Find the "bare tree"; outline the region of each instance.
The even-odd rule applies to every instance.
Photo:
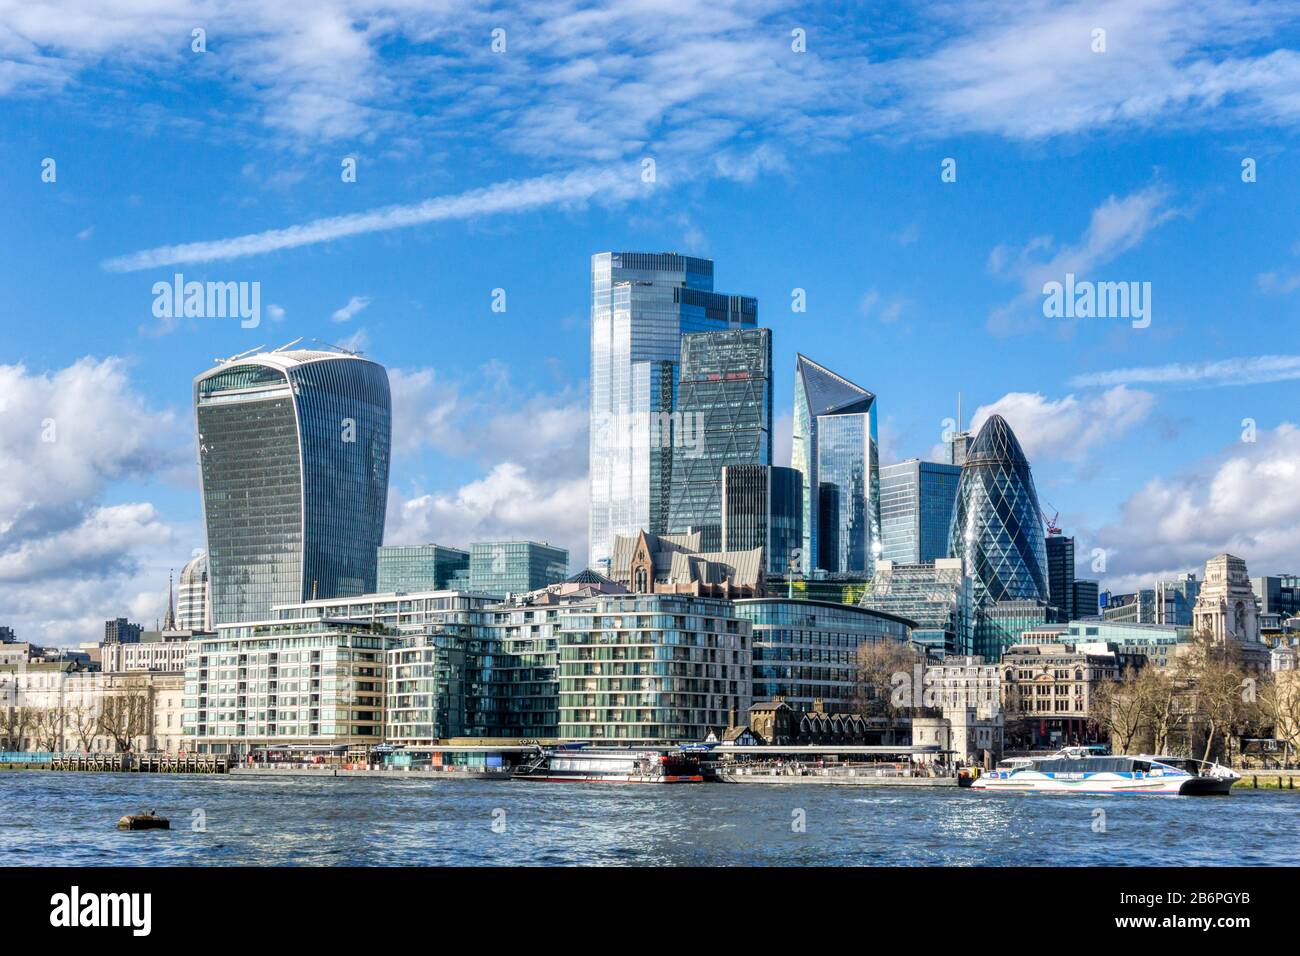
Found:
[[[890,641],[861,644],[857,656],[857,676],[854,696],[858,709],[864,712],[888,717],[891,730],[899,714],[922,703],[923,688],[915,685],[916,667],[923,659],[920,653],[908,645]],[[901,678],[906,680],[906,694],[894,694]]]
[[[1135,689],[1141,708],[1145,733],[1151,745],[1151,753],[1158,755],[1172,753],[1175,735],[1186,725],[1188,709],[1184,690],[1169,672],[1161,668],[1151,666],[1142,669],[1135,682]]]
[[[130,751],[135,738],[148,733],[149,717],[148,699],[138,688],[130,687],[117,694],[106,694],[98,721],[99,732],[112,739],[118,752]]]
[[[81,702],[74,705],[68,710],[68,725],[72,734],[79,743],[82,751],[89,751],[99,728],[99,720],[100,716],[97,709],[88,703]]]
[[[1099,683],[1092,695],[1090,717],[1105,730],[1111,742],[1112,751],[1121,754],[1129,752],[1134,741],[1145,727],[1145,714],[1136,676],[1129,674],[1118,680],[1107,680]]]
[[[33,709],[25,706],[0,708],[0,736],[5,742],[6,749],[13,750],[24,750],[24,741],[28,734],[32,730],[35,713]]]
[[[61,750],[66,719],[66,713],[62,706],[43,708],[37,711],[33,725],[33,729],[38,749],[52,752]]]
[[[1271,733],[1273,737],[1284,742],[1286,751],[1284,760],[1289,764],[1294,754],[1300,751],[1300,671],[1283,671],[1274,674],[1260,684],[1258,690],[1258,700],[1262,716],[1271,727]]]

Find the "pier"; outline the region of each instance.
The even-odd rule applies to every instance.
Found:
[[[952,754],[936,745],[899,746],[845,745],[803,745],[763,746],[723,744],[710,748],[712,778],[720,782],[735,784],[874,786],[917,787],[959,787],[959,779],[950,762]]]
[[[0,767],[13,770],[34,770],[88,772],[195,774],[226,773],[231,767],[231,757],[214,755],[151,753],[81,753],[17,752],[0,754]]]

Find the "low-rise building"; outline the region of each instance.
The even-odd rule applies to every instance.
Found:
[[[1001,657],[1003,707],[1008,723],[1015,719],[1019,725],[1018,735],[1024,738],[1019,743],[1037,746],[1055,746],[1090,742],[1098,739],[1100,732],[1090,718],[1094,694],[1101,682],[1119,679],[1125,667],[1136,662],[1122,656],[1114,649],[1060,644],[1030,645],[1010,646]]]

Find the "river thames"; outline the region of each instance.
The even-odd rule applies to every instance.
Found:
[[[488,780],[135,775],[15,771],[0,773],[0,865],[64,866],[323,865],[729,865],[1032,865],[1055,866],[1136,865],[1295,865],[1300,859],[1300,794],[1239,788],[1228,798],[984,794],[965,790],[739,785],[626,786],[564,785]],[[117,817],[152,810],[171,819],[171,831],[118,832]]]

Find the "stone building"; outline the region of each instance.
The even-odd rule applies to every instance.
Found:
[[[1209,559],[1206,564],[1205,579],[1193,610],[1193,628],[1196,633],[1211,634],[1220,644],[1230,641],[1240,645],[1259,644],[1259,602],[1253,591],[1245,560],[1226,553]]]
[[[642,531],[635,535],[616,535],[609,578],[635,593],[674,594],[731,599],[761,597],[766,593],[763,548],[730,552],[702,552],[700,532],[662,535]]]
[[[1043,644],[1039,645],[1013,645],[1003,653],[1001,661],[1002,683],[1002,704],[1008,724],[1016,723],[1015,736],[1023,739],[1012,742],[1036,746],[1061,746],[1093,742],[1099,740],[1100,730],[1090,719],[1093,697],[1101,682],[1119,679],[1125,667],[1137,662],[1106,645]]]

